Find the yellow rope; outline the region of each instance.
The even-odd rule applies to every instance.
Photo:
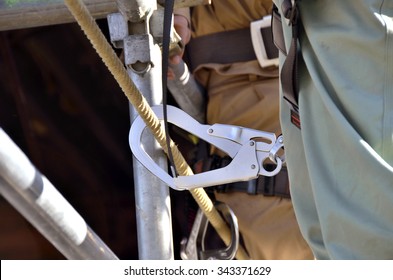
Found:
[[[166,142],[165,133],[161,126],[159,121],[144,97],[137,88],[129,76],[123,64],[117,56],[86,7],[81,0],[64,0],[67,6],[102,60],[116,80],[131,104],[132,104],[146,124],[151,130],[155,138],[166,153],[168,151]],[[211,200],[203,189],[192,189],[190,192],[209,221],[216,230],[226,245],[229,245],[231,238],[231,234],[227,225],[214,206]],[[184,176],[193,175],[193,172],[172,140],[171,139],[170,146],[176,168],[180,175]],[[243,247],[240,246],[236,255],[236,259],[249,259]]]

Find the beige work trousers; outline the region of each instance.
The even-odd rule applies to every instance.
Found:
[[[265,70],[261,69],[256,60],[244,63],[237,63],[230,65],[217,65],[211,64],[201,67],[195,71],[195,77],[207,88],[208,96],[207,121],[211,124],[216,123],[231,124],[280,134],[279,117],[278,71],[276,68]],[[238,192],[234,193],[216,193],[216,199],[229,205],[237,217],[241,234],[247,251],[252,259],[313,259],[313,254],[301,235],[290,199],[275,197],[268,197],[261,195],[252,195]],[[220,154],[220,150],[211,151]]]

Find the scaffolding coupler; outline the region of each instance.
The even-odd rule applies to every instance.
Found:
[[[286,161],[283,155],[283,139],[281,135],[277,138],[274,133],[266,132],[238,126],[221,124],[207,125],[201,124],[195,120],[182,110],[172,106],[167,106],[167,113],[168,122],[192,134],[214,146],[225,153],[233,159],[227,166],[217,169],[193,175],[172,177],[155,163],[151,157],[144,151],[141,139],[142,134],[146,127],[146,125],[140,117],[136,118],[131,127],[129,135],[129,144],[134,155],[142,165],[173,189],[178,190],[189,190],[195,188],[212,186],[254,179],[261,175],[270,177],[275,175],[281,170],[282,164]],[[159,105],[152,108],[159,120],[163,120],[163,106]],[[270,171],[266,170],[264,166],[268,162],[272,162],[277,165],[274,170]]]

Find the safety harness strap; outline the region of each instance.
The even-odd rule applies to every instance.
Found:
[[[250,28],[219,32],[193,38],[187,45],[187,52],[189,56],[189,65],[192,71],[200,65],[208,63],[227,64],[238,62],[245,62],[257,59],[252,42]],[[268,59],[278,57],[278,51],[274,44],[270,28],[261,29],[261,34]]]
[[[219,193],[226,193],[239,192],[246,193],[250,195],[256,195],[273,196],[285,198],[290,198],[290,192],[288,175],[286,167],[283,166],[280,172],[276,175],[271,177],[267,176],[259,176],[258,178],[247,181],[242,181],[215,186],[213,189]],[[206,156],[196,162],[193,167],[195,173],[199,173],[225,167],[233,160],[229,157],[221,157],[217,155],[212,155],[210,156]],[[276,165],[268,164],[265,166],[267,170],[273,170]],[[204,141],[199,145],[204,147]]]
[[[272,28],[274,42],[277,47],[286,57],[285,61],[282,66],[280,77],[283,95],[284,98],[287,102],[291,109],[291,122],[300,129],[300,120],[298,111],[298,66],[298,40],[299,18],[299,11],[296,0],[284,0],[282,7],[283,16],[288,20],[288,24],[292,27],[292,33],[291,44],[288,53],[286,52],[281,21],[281,16],[276,6],[273,7]]]

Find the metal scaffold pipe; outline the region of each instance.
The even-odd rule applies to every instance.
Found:
[[[76,21],[69,11],[63,0],[38,0],[34,1],[28,0],[9,0],[5,1],[0,1],[0,31],[19,29],[68,23]],[[117,2],[113,0],[84,0],[84,4],[95,19],[105,18],[108,14],[118,12]],[[177,0],[174,7],[192,6],[208,2],[211,0]],[[165,2],[161,0],[157,2]]]
[[[74,22],[75,20],[62,0],[55,0],[47,1],[39,0],[35,1],[23,0],[12,0],[10,1],[0,1],[0,31],[26,28],[44,26]],[[117,11],[116,2],[107,0],[84,0],[85,4],[94,18],[105,18],[108,13],[115,12]]]
[[[80,260],[84,259],[93,260],[98,260],[102,259],[111,260],[119,259],[94,232],[90,228],[79,214],[58,191],[47,178],[40,173],[30,161],[27,157],[0,127],[0,194],[21,214],[57,249],[68,259]]]
[[[175,65],[171,65],[171,69],[173,70],[175,78],[173,80],[169,80],[167,85],[173,97],[181,109],[186,112],[200,123],[205,123],[206,106],[205,102],[206,102],[202,87],[199,86],[189,70],[187,65],[182,60],[180,63]]]

